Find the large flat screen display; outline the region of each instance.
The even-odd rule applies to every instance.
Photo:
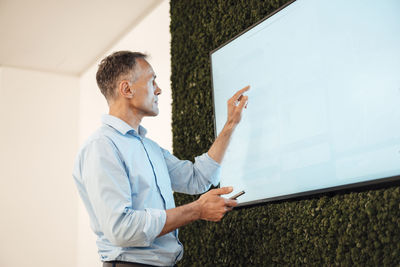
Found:
[[[234,186],[234,193],[244,190],[245,194],[238,199],[241,205],[274,200],[399,179],[400,171],[400,0],[296,0],[215,50],[211,52],[213,91],[216,135],[220,133],[227,119],[226,101],[239,89],[250,85],[248,108],[243,113],[242,120],[236,129],[222,165],[221,176],[221,186]]]

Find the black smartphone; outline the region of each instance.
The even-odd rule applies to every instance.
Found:
[[[242,191],[240,192],[229,198],[229,199],[236,200],[237,198],[245,193],[245,191]]]

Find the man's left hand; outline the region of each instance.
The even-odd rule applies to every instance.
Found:
[[[238,91],[228,100],[227,105],[228,110],[227,123],[228,124],[234,127],[235,126],[240,122],[241,118],[242,111],[247,105],[248,100],[248,96],[244,96],[243,93],[249,90],[251,86],[247,86]]]

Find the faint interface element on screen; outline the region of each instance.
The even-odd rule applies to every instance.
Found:
[[[336,1],[316,0],[298,0],[217,50],[211,53],[216,129],[218,135],[226,120],[226,101],[236,90],[251,84],[248,107],[233,137],[222,165],[221,176],[221,186],[232,185],[235,189],[234,193],[243,190],[247,192],[238,200],[248,202],[280,196],[400,175],[400,1],[394,0],[375,1],[371,0]]]

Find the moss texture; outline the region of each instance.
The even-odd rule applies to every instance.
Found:
[[[219,223],[199,221],[182,228],[180,232],[180,238],[185,247],[184,259],[177,266],[296,266],[300,265],[317,266],[400,266],[400,189],[397,185],[388,188],[358,192],[326,194],[305,199],[276,202],[232,211]],[[276,0],[171,0],[171,39],[173,118],[172,117],[174,154],[181,158],[190,159],[208,150],[214,139],[214,128],[211,77],[209,52],[288,2]],[[177,206],[192,201],[197,197],[179,194],[175,194]]]

